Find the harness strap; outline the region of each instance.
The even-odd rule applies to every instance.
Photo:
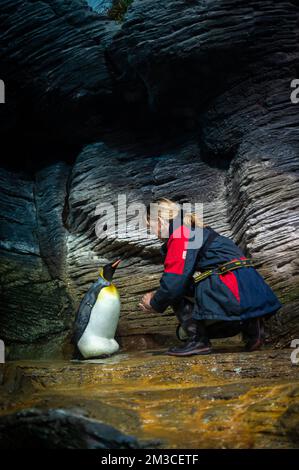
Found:
[[[210,271],[206,271],[202,273],[198,274],[195,273],[193,277],[195,283],[197,283],[201,281],[210,276],[213,272],[213,270],[208,270]]]
[[[217,268],[219,272],[219,274],[222,274],[229,271],[243,267],[252,267],[253,265],[253,263],[251,259],[247,258],[244,259],[232,261],[225,263]]]
[[[208,227],[209,231],[209,233],[206,240],[203,244],[201,248],[200,248],[197,256],[197,260],[204,256],[214,239],[220,236],[217,232],[210,227]],[[195,282],[199,282],[195,279],[200,276],[200,280],[201,280],[207,277],[211,274],[212,274],[212,270],[210,270],[203,273],[196,275],[196,272],[193,277]]]
[[[251,259],[245,258],[245,259],[227,262],[213,269],[211,269],[199,274],[196,274],[192,277],[194,278],[194,282],[197,283],[205,279],[211,275],[214,274],[220,275],[233,270],[244,267],[253,267],[253,263]]]

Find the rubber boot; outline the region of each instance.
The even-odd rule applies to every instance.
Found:
[[[174,347],[169,349],[166,353],[167,355],[178,356],[185,357],[183,356],[202,355],[211,354],[212,350],[211,344],[206,334],[206,330],[205,325],[203,321],[196,321],[196,330],[193,335],[189,337],[186,343],[182,346]]]
[[[186,341],[196,333],[197,321],[192,319],[192,314],[194,307],[194,302],[185,297],[177,303],[172,306],[175,314],[179,322],[176,330],[176,334],[177,338],[181,341]]]
[[[244,321],[243,333],[243,337],[246,343],[245,350],[251,352],[260,349],[263,345],[265,341],[264,323],[263,319],[260,317],[252,319]]]

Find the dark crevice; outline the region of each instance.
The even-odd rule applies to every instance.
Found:
[[[211,167],[227,170],[229,169],[231,162],[235,157],[238,150],[239,144],[233,145],[228,149],[220,149],[219,152],[213,152],[202,142],[200,146],[200,151],[201,159],[205,162]]]

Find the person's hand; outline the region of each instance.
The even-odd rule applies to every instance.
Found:
[[[155,310],[151,307],[150,302],[153,296],[154,296],[154,292],[151,292],[144,294],[142,298],[141,303],[139,303],[139,307],[142,308],[140,309],[146,312],[155,312]]]

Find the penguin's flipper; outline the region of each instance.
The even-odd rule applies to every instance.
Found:
[[[94,282],[84,296],[81,302],[77,311],[74,325],[73,336],[72,340],[74,344],[78,345],[77,344],[84,332],[89,322],[92,309],[102,288],[110,285],[111,283],[107,281],[101,278]]]

